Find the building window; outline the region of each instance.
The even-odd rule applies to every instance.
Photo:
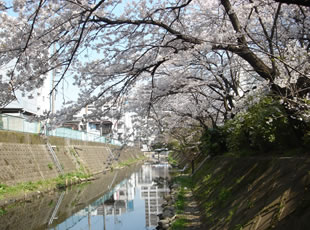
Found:
[[[92,123],[89,124],[90,129],[96,129],[96,125]]]

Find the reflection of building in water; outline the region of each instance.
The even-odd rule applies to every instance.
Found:
[[[167,164],[163,164],[161,165],[142,165],[141,170],[138,175],[137,181],[138,185],[139,185],[148,184],[146,185],[152,184],[154,179],[157,178],[161,177],[165,178],[169,177],[169,169]]]
[[[102,229],[106,230],[117,229],[126,229],[128,222],[133,220],[129,217],[136,216],[135,217],[135,221],[140,225],[145,226],[145,229],[150,229],[157,225],[157,216],[161,211],[161,205],[163,201],[163,194],[166,194],[169,190],[165,184],[161,186],[157,185],[153,180],[162,177],[168,177],[168,167],[163,165],[159,167],[151,165],[146,166],[143,166],[139,172],[135,173],[127,180],[122,181],[119,185],[117,185],[87,207],[71,216],[64,221],[57,225],[57,229],[98,229],[97,226],[102,225]],[[89,228],[83,227],[79,227],[87,224]],[[131,212],[130,215],[122,215],[126,213]],[[142,207],[138,211],[138,207]],[[114,178],[111,183],[113,184]],[[92,223],[96,223],[93,226]],[[139,216],[134,215],[138,214]]]
[[[133,174],[125,183],[117,185],[114,189],[114,192],[110,199],[105,202],[100,206],[97,209],[97,215],[120,215],[124,213],[134,211],[134,207],[135,185],[135,177]]]
[[[104,204],[100,206],[96,209],[97,213],[97,215],[103,215],[107,216],[112,215],[112,216],[116,215],[120,215],[126,212],[127,210],[127,206],[126,201],[118,200],[119,201],[114,201],[114,203],[109,205],[105,204]]]
[[[151,165],[143,165],[139,173],[133,175],[124,183],[115,187],[114,190],[113,196],[102,205],[97,208],[97,215],[112,216],[117,216],[134,210],[134,206],[135,188],[138,187],[140,188],[140,196],[145,202],[145,210],[146,226],[148,227],[157,225],[158,218],[157,215],[162,212],[161,204],[163,203],[163,198],[164,194],[167,194],[169,190],[166,184],[159,186],[155,184],[154,179],[161,177],[168,177],[168,165],[163,165],[158,167]]]
[[[119,184],[112,190],[106,198],[106,196],[99,199],[84,209],[79,211],[77,215],[83,216],[86,215],[90,215],[95,216],[99,215],[110,216],[120,215],[124,213],[134,211],[134,203],[136,178],[133,174],[129,179]]]
[[[115,201],[116,200],[132,201],[134,200],[135,190],[135,177],[133,174],[126,182],[126,183],[122,185],[115,188],[115,191],[113,195]]]
[[[152,226],[156,226],[158,221],[157,215],[162,212],[161,204],[163,203],[163,196],[168,193],[169,189],[165,183],[160,187],[154,183],[154,179],[161,177],[168,177],[168,166],[156,167],[149,165],[143,165],[138,177],[138,186],[141,186],[141,198],[145,200],[145,211],[146,225],[147,227]]]
[[[167,193],[169,189],[167,187],[159,188],[157,187],[159,186],[142,186],[141,189],[141,198],[145,200],[145,210],[146,226],[156,226],[158,221],[158,219],[157,215],[162,212],[161,204],[163,203],[163,195]]]

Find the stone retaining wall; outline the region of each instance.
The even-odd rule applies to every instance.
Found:
[[[50,178],[57,177],[58,174],[55,167],[53,167],[53,161],[44,145],[15,144],[5,143],[0,143],[0,183],[4,183],[9,185],[14,184],[21,182],[32,181],[36,181]]]
[[[51,155],[44,143],[45,141],[39,135],[26,134],[15,132],[0,131],[0,183],[11,185],[22,182],[35,181],[57,177],[59,173]],[[110,169],[111,166],[117,162],[122,162],[129,159],[141,157],[143,154],[140,150],[128,147],[120,149],[108,144],[77,141],[63,138],[49,137],[49,141],[52,145],[57,157],[64,172],[69,173],[81,168],[85,169],[90,173],[95,174]],[[109,148],[118,151],[111,154]]]
[[[106,146],[75,146],[73,147],[79,158],[82,164],[93,174],[101,172],[107,169],[108,169],[109,163],[112,159],[110,158],[110,154]]]
[[[69,173],[74,171],[79,168],[79,166],[77,162],[78,160],[70,150],[71,149],[67,146],[55,146],[57,147],[53,148],[57,156],[63,169],[64,173]]]

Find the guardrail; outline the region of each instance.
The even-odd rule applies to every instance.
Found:
[[[4,114],[0,114],[0,129],[4,130],[13,131],[37,134],[44,133],[44,127],[42,123],[34,121],[31,122],[26,120],[25,118],[14,116]],[[87,141],[105,143],[109,143],[115,145],[121,145],[120,141],[113,139],[108,139],[100,135],[82,131],[74,130],[67,128],[60,127],[47,131],[46,136],[53,136],[74,139],[76,140]]]

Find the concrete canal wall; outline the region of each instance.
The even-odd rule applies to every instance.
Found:
[[[56,164],[46,144],[46,140],[38,135],[14,132],[0,131],[0,183],[11,185],[21,182],[36,181],[57,177],[60,173],[57,169]],[[95,174],[109,169],[112,165],[141,157],[144,154],[138,149],[130,147],[122,148],[112,145],[99,143],[78,141],[64,138],[48,137],[48,141],[52,146],[56,156],[64,173],[70,173],[82,168],[86,169],[90,173]]]

